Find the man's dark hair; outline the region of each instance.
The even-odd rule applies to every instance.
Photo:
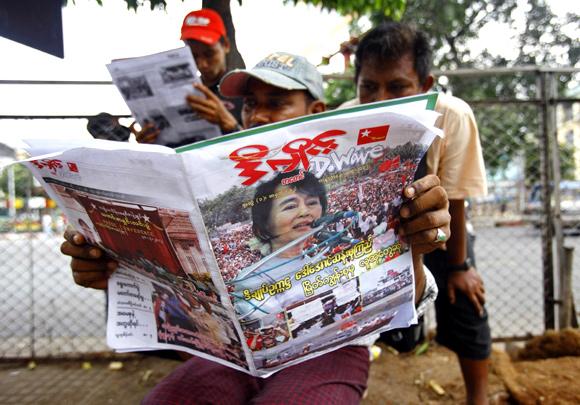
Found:
[[[254,201],[252,208],[252,219],[253,223],[252,227],[254,235],[263,242],[269,242],[274,236],[269,232],[268,227],[273,200],[280,197],[273,197],[277,187],[281,185],[283,179],[290,178],[299,175],[300,171],[296,170],[286,173],[280,173],[272,179],[259,185],[256,189]],[[322,215],[325,215],[328,202],[325,187],[311,172],[303,171],[304,178],[288,185],[292,190],[305,194],[305,195],[318,197],[322,208]]]
[[[360,41],[355,54],[355,81],[357,83],[363,61],[374,58],[381,62],[389,62],[397,60],[407,54],[411,54],[414,59],[414,68],[418,76],[421,85],[424,84],[430,73],[432,61],[432,50],[426,35],[422,32],[407,24],[391,21],[387,21],[380,24],[366,33]]]

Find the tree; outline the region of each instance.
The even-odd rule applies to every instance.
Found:
[[[232,18],[230,4],[231,0],[202,0],[202,8],[209,8],[216,11],[222,18],[225,25],[228,38],[230,42],[231,48],[227,58],[227,62],[228,70],[232,70],[238,68],[242,69],[245,68],[245,63],[237,48],[235,36],[235,29]],[[242,5],[242,0],[238,0],[238,4]]]

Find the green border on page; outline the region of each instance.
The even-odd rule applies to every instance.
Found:
[[[280,122],[240,131],[230,135],[221,136],[192,144],[179,147],[175,149],[176,153],[181,153],[228,141],[274,130],[300,123],[316,120],[321,118],[339,115],[382,107],[409,103],[423,100],[427,100],[426,110],[434,110],[438,95],[435,91],[418,95],[390,100],[354,106],[305,116]]]

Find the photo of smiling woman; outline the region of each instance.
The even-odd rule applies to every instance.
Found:
[[[252,207],[253,233],[259,241],[269,247],[270,253],[283,250],[277,257],[294,257],[300,255],[305,244],[297,243],[290,246],[287,245],[311,231],[313,222],[326,214],[327,206],[327,197],[325,188],[311,172],[293,171],[288,173],[281,173],[271,180],[260,185],[256,190],[254,201],[260,201]]]
[[[293,171],[286,173],[280,173],[270,180],[259,185],[256,189],[252,211],[252,230],[255,237],[251,243],[261,254],[261,260],[241,270],[230,283],[233,290],[235,305],[241,321],[246,322],[261,319],[262,327],[272,317],[291,304],[305,299],[301,281],[294,280],[294,273],[302,268],[307,263],[317,260],[314,256],[317,245],[324,245],[317,233],[320,227],[315,222],[326,215],[328,202],[325,187],[312,173],[303,171]],[[326,270],[316,274],[324,277]]]

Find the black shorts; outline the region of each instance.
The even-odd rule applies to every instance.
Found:
[[[447,271],[446,266],[447,260],[445,251],[438,250],[425,256],[425,264],[433,274],[439,289],[439,293],[435,302],[437,325],[437,333],[436,340],[456,353],[460,357],[475,360],[483,360],[489,358],[491,351],[491,335],[487,312],[484,306],[484,315],[480,316],[476,309],[467,296],[456,290],[456,302],[452,305],[449,301],[447,289]],[[473,256],[472,247],[473,240],[468,242],[468,255]]]

